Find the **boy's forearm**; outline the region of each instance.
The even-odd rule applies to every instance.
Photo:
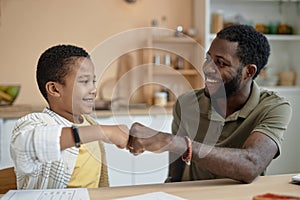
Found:
[[[106,143],[107,138],[104,136],[103,131],[105,130],[101,130],[100,126],[96,125],[91,125],[93,126],[86,126],[78,127],[78,132],[80,140],[80,143],[87,143],[98,140],[104,140]],[[66,127],[62,129],[62,132],[60,140],[61,150],[76,146],[75,145],[75,139],[73,131],[71,127]]]
[[[78,127],[78,132],[80,139],[81,143],[87,143],[100,140],[106,143],[112,143],[116,145],[121,148],[123,148],[126,146],[128,138],[128,131],[126,130],[126,126],[119,125],[114,125],[110,126],[106,125],[93,125],[89,126],[82,126]],[[61,140],[60,139],[61,150],[75,146],[75,140],[73,131],[71,127],[66,127],[62,129]]]

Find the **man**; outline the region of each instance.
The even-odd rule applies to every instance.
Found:
[[[135,154],[139,154],[146,150],[154,152],[170,151],[169,181],[197,180],[221,178],[225,177],[248,183],[252,182],[257,176],[263,173],[270,162],[280,154],[283,134],[287,127],[291,118],[291,106],[287,100],[273,92],[260,89],[254,80],[267,63],[270,52],[270,47],[266,37],[250,26],[244,25],[234,25],[223,29],[219,32],[208,50],[203,68],[205,79],[205,85],[203,89],[187,92],[178,98],[173,110],[172,134],[158,132],[137,123],[132,126],[130,132],[131,136],[128,143],[128,149]],[[190,162],[191,166],[185,164]]]

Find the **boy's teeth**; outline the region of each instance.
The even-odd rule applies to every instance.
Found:
[[[93,101],[93,99],[83,99],[86,101]]]

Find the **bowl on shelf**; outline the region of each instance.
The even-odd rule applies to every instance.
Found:
[[[21,86],[18,84],[4,84],[0,83],[0,106],[8,105],[12,105],[17,97],[19,93]]]

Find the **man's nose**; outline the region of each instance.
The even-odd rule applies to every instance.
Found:
[[[206,61],[203,66],[203,70],[205,74],[212,73],[216,73],[217,71],[217,67],[214,62],[213,60],[209,60],[211,61]]]

